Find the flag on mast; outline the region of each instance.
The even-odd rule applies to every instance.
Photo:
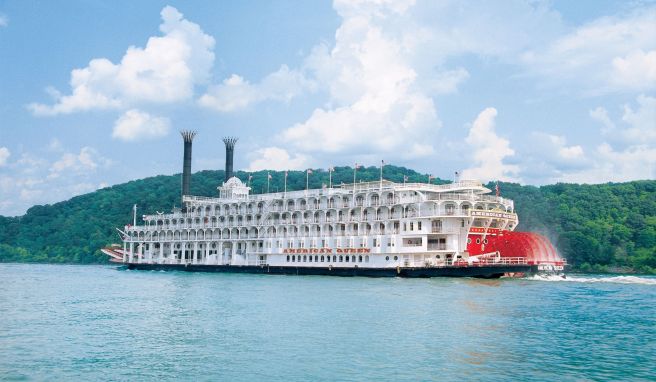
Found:
[[[500,195],[500,190],[499,183],[500,182],[496,181],[495,189],[496,193],[496,196],[499,197]]]

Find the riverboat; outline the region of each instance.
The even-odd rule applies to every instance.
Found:
[[[438,276],[496,278],[506,275],[524,275],[528,273],[561,273],[567,264],[547,238],[535,233],[514,231],[519,222],[512,200],[502,197],[475,180],[457,180],[448,184],[412,183],[395,183],[381,178],[377,181],[358,182],[336,185],[330,184],[320,188],[269,193],[253,194],[251,188],[233,175],[233,156],[236,138],[225,138],[226,160],[225,178],[216,197],[190,196],[192,142],[196,133],[185,130],[182,134],[184,144],[181,207],[170,212],[142,215],[138,221],[135,204],[132,223],[117,229],[123,242],[101,249],[114,262],[124,264],[128,269],[307,275],[394,277],[434,277]]]

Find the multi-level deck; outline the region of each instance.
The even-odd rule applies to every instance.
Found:
[[[559,259],[553,250],[545,257],[536,257],[530,253],[549,249],[542,237],[517,234],[517,240],[507,240],[518,223],[512,200],[490,195],[490,191],[477,181],[458,181],[450,184],[396,183],[384,180],[356,183],[318,189],[251,195],[249,187],[232,175],[232,153],[237,139],[226,139],[226,177],[217,197],[189,196],[192,132],[184,132],[183,208],[168,214],[143,215],[138,225],[135,208],[134,225],[126,225],[121,231],[123,244],[103,249],[113,260],[138,269],[175,269],[234,272],[392,276],[470,276],[493,277],[508,272],[525,272],[539,265],[538,259],[546,259],[552,264]]]
[[[163,268],[156,265],[200,266],[192,269],[202,269],[208,266],[254,266],[328,269],[337,273],[337,269],[359,269],[359,273],[388,269],[386,273],[402,274],[406,269],[425,268],[450,268],[515,266],[523,269],[529,266],[524,258],[505,258],[491,257],[471,259],[466,250],[469,233],[474,223],[511,230],[518,224],[512,200],[484,194],[491,192],[476,181],[463,181],[445,185],[436,185],[416,183],[404,184],[382,181],[343,185],[339,187],[257,195],[250,195],[249,188],[236,178],[231,178],[220,190],[220,198],[188,196],[183,198],[187,212],[177,211],[170,214],[143,215],[143,225],[124,227],[123,260],[137,268]]]

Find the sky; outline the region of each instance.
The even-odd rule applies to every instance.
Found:
[[[248,171],[320,168],[391,163],[451,180],[457,170],[462,178],[509,181],[537,185],[560,182],[601,183],[656,178],[656,1],[475,1],[423,0],[247,1],[238,2],[174,1],[69,0],[64,2],[0,0],[0,215],[21,215],[32,205],[53,203],[106,186],[155,175],[180,173],[182,165],[182,142],[178,130],[195,130],[192,171],[224,168],[223,136],[238,136],[234,168]]]

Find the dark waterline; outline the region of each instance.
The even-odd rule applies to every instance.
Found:
[[[656,277],[573,276],[567,281],[444,279],[385,279],[120,271],[111,266],[89,266],[0,264],[0,379],[19,380],[280,380],[535,380],[653,380],[656,357]]]

